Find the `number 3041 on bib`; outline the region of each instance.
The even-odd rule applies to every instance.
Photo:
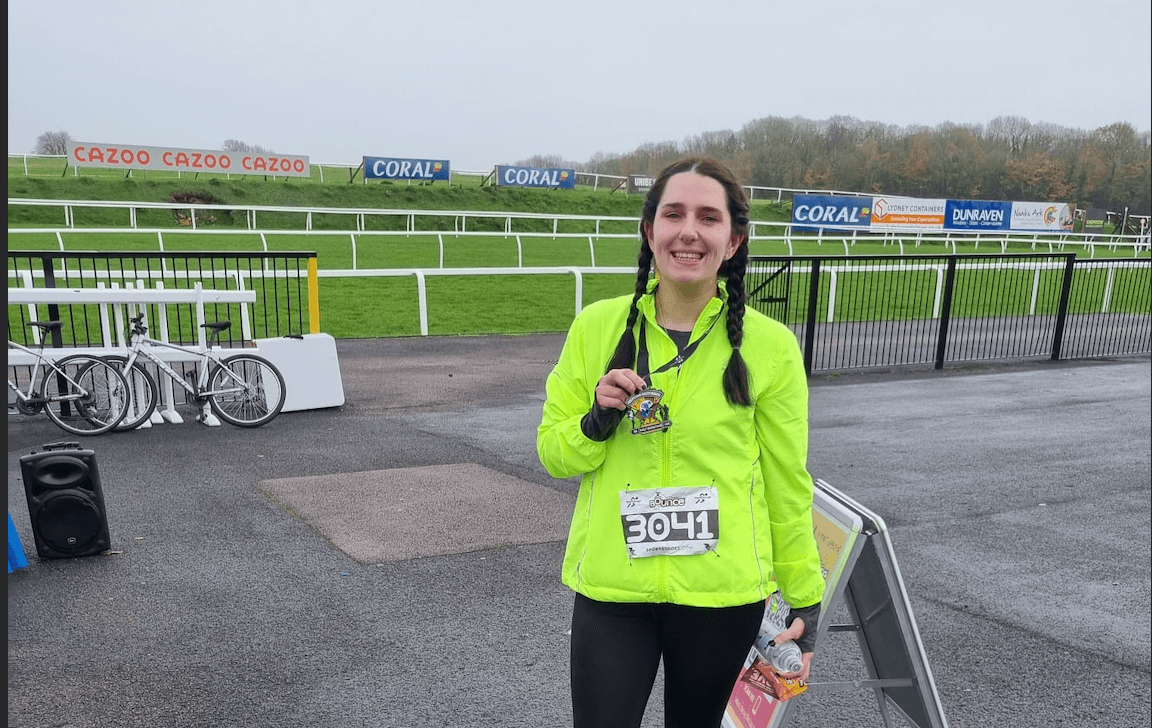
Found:
[[[630,557],[644,557],[658,555],[670,555],[674,556],[702,554],[715,550],[719,539],[718,491],[714,486],[625,491],[620,493],[620,511],[626,546]]]

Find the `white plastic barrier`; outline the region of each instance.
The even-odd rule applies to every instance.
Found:
[[[309,334],[298,337],[285,337],[259,340],[255,342],[260,355],[278,368],[285,379],[286,397],[282,412],[325,408],[343,405],[345,400],[334,337],[327,334]]]

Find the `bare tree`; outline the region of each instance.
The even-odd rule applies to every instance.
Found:
[[[237,152],[263,155],[276,154],[273,150],[257,145],[251,145],[239,140],[232,139],[228,139],[223,142],[222,149],[229,152]]]
[[[33,153],[37,154],[52,155],[63,155],[67,153],[67,143],[73,140],[68,133],[64,131],[47,131],[37,137]]]
[[[686,138],[683,143],[647,144],[620,155],[597,154],[588,165],[589,170],[607,174],[653,173],[680,154],[698,152],[715,154],[732,166],[742,180],[756,186],[854,191],[874,194],[996,200],[1026,199],[1067,201],[1074,204],[1115,210],[1128,207],[1137,214],[1146,214],[1152,204],[1152,156],[1149,151],[1152,135],[1123,122],[1088,131],[1011,116],[996,117],[986,125],[944,122],[934,128],[923,125],[895,126],[838,115],[823,121],[768,116],[749,123],[736,133],[725,131],[707,132]]]
[[[582,171],[583,166],[579,163],[563,159],[561,155],[535,155],[526,159],[519,160],[514,166],[532,167],[541,168],[568,168]]]

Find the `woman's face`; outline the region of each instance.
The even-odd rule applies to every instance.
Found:
[[[653,255],[653,260],[663,282],[694,283],[705,281],[714,281],[721,264],[733,255],[742,241],[741,236],[734,235],[725,192],[721,184],[712,178],[692,172],[683,172],[669,178],[652,224],[645,223],[645,230]]]

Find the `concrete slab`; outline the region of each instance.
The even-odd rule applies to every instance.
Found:
[[[369,564],[462,553],[505,546],[563,541],[575,499],[565,494],[514,478],[474,463],[370,471],[261,481],[259,487],[267,495],[296,513],[338,548],[361,563]]]

